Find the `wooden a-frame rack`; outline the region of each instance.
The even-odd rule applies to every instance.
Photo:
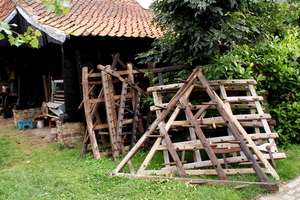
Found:
[[[157,179],[165,175],[179,174],[180,177],[175,177],[171,178],[181,181],[189,181],[190,183],[235,184],[256,184],[267,190],[278,190],[278,185],[269,182],[266,173],[271,174],[276,180],[280,178],[268,160],[274,165],[274,159],[280,159],[285,158],[285,154],[279,154],[273,139],[278,137],[277,133],[272,133],[269,127],[270,115],[264,114],[260,105],[261,97],[256,95],[253,85],[256,83],[251,80],[229,82],[223,81],[209,83],[202,74],[202,68],[198,66],[183,84],[178,84],[174,86],[160,86],[147,89],[152,92],[155,104],[152,110],[156,110],[157,118],[149,127],[135,145],[113,171],[110,175],[122,175],[130,177],[147,178]],[[136,172],[132,168],[131,163],[131,159],[149,138],[157,138],[145,159]],[[190,140],[181,142],[173,143],[170,136],[172,129],[178,128],[188,128]],[[255,173],[261,182],[252,182],[228,181],[227,175],[232,174],[245,174],[247,173]],[[162,164],[165,167],[160,170],[147,170],[149,164],[156,152],[163,152],[164,160]],[[198,91],[205,94],[209,97],[208,102],[204,102],[200,105],[192,105],[189,101],[193,91]],[[222,127],[228,130],[228,135],[217,136],[210,138],[202,131],[205,129],[217,129]],[[162,103],[161,90],[173,90],[178,91],[168,103]],[[194,176],[205,175],[218,175],[221,180],[213,180],[189,178],[190,175]],[[248,95],[230,97],[226,91],[231,91],[235,92],[242,89]],[[247,109],[251,114],[236,115],[232,114],[234,109]],[[219,117],[205,117],[210,110],[218,111]],[[193,161],[186,161],[185,155],[190,150],[193,154]],[[183,112],[187,121],[176,120],[178,115]],[[131,170],[130,174],[120,172],[128,164]],[[244,166],[251,166],[251,168],[231,168],[234,163]],[[255,133],[249,134],[245,131],[251,127],[255,129]],[[203,160],[201,152],[204,152],[208,160]],[[221,99],[215,91],[219,90],[221,94]],[[158,130],[160,134],[154,134]],[[264,129],[263,133],[259,132]],[[218,155],[222,155],[221,159]]]
[[[138,133],[143,133],[144,129],[141,117],[139,111],[140,99],[143,94],[149,97],[143,90],[136,85],[133,74],[141,72],[133,69],[133,65],[129,62],[126,66],[119,58],[118,54],[112,58],[114,58],[112,65],[105,66],[99,65],[97,67],[100,72],[88,71],[87,67],[82,67],[82,79],[83,101],[79,108],[84,107],[86,123],[86,136],[84,142],[82,155],[87,152],[88,145],[90,145],[94,156],[97,160],[101,156],[112,155],[115,161],[128,149],[136,143]],[[117,72],[114,70],[117,63],[119,63],[125,69]],[[118,93],[115,84],[121,84],[121,89]],[[126,140],[130,142],[130,145],[125,145]],[[126,131],[124,126],[132,126],[130,127]],[[103,112],[106,115],[103,117]]]

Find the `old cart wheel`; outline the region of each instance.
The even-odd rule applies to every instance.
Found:
[[[13,109],[17,102],[18,98],[14,96],[11,96],[7,95],[4,100],[4,108],[8,115],[8,117],[13,117],[13,113],[12,109]]]

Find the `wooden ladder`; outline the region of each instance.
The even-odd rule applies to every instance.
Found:
[[[226,174],[231,174],[254,173],[259,177],[261,183],[255,183],[268,190],[278,190],[278,185],[269,183],[265,173],[270,173],[274,178],[279,179],[278,175],[266,158],[253,142],[254,134],[248,135],[244,128],[238,120],[236,115],[233,115],[232,110],[220,98],[204,77],[202,73],[202,68],[196,68],[188,79],[184,83],[168,87],[172,90],[177,89],[175,96],[167,104],[163,104],[158,93],[153,92],[156,107],[157,118],[146,131],[142,137],[125,157],[112,173],[112,175],[125,175],[120,173],[123,168],[130,160],[135,155],[137,151],[149,137],[157,139],[136,174],[129,174],[128,177],[146,177],[151,178],[150,174],[163,175],[170,175],[178,172],[182,180],[189,180],[195,183],[195,180],[188,179],[188,175],[214,174],[218,175],[220,179],[219,183],[225,183],[232,184],[227,179]],[[168,132],[172,126],[189,128],[194,130],[189,134],[195,133],[197,138],[185,142],[173,143]],[[202,105],[193,106],[188,102],[188,98],[193,90],[194,87],[206,92],[210,99],[210,102]],[[146,170],[151,160],[157,151],[162,151],[171,156],[174,161],[170,161],[168,156],[164,155],[164,164],[166,167],[159,170]],[[201,129],[206,128],[216,128],[220,126],[227,127],[230,131],[231,135],[211,138],[207,138]],[[204,150],[209,159],[204,161],[196,158],[193,163],[186,163],[184,155],[186,151],[191,151],[195,152],[197,150]],[[221,117],[210,119],[197,119],[208,109],[216,109]],[[251,169],[229,169],[227,165],[231,162],[235,162],[252,167]],[[215,154],[224,154],[240,152],[244,152],[242,156],[236,157],[219,159]],[[175,120],[180,111],[184,111],[187,121]],[[213,170],[208,169],[194,170],[188,168],[207,167],[212,166]],[[254,119],[256,117],[263,118],[252,113]],[[158,129],[159,135],[153,133]],[[181,159],[177,153],[181,151]],[[269,134],[265,134],[265,138],[268,138]],[[263,139],[263,134],[258,134]],[[225,165],[225,170],[220,164]],[[195,83],[199,80],[201,84]],[[259,167],[262,164],[264,168]]]

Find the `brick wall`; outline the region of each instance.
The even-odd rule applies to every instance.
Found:
[[[84,138],[85,132],[85,128],[83,122],[68,122],[62,123],[57,121],[57,141],[65,145],[71,146],[71,147],[78,143],[82,143]]]
[[[33,120],[34,122],[34,119],[39,117],[41,114],[41,109],[39,108],[32,108],[28,109],[24,109],[20,110],[13,109],[14,122],[16,126],[17,124],[17,122],[20,121]]]

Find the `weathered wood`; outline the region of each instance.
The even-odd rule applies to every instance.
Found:
[[[214,91],[213,91],[205,78],[202,73],[199,73],[198,76],[199,79],[202,84],[203,85],[207,87],[206,90],[207,94],[209,95],[213,102],[215,102],[218,104],[217,108],[219,112],[227,123],[232,133],[236,140],[241,141],[240,146],[242,148],[243,152],[250,162],[254,162],[253,166],[252,166],[260,180],[263,182],[268,182],[268,180],[264,173],[262,171],[260,167],[247,146],[244,141],[243,138],[244,136],[251,146],[252,149],[264,164],[266,168],[273,172],[271,173],[274,178],[279,179],[279,176],[270,164],[263,156],[261,152],[256,146],[252,140],[248,135],[244,129],[234,116],[232,115],[230,110],[223,102]]]
[[[109,132],[110,140],[112,146],[113,156],[114,160],[117,160],[119,157],[120,141],[117,141],[117,135],[116,131],[117,121],[116,106],[111,102],[113,99],[114,94],[113,93],[113,87],[111,82],[110,81],[111,77],[104,71],[102,71],[102,77],[104,93],[105,101],[106,114]]]
[[[251,79],[234,79],[232,80],[214,80],[208,81],[210,86],[219,85],[255,85],[258,83],[255,80]]]
[[[198,170],[198,169],[196,170],[185,170],[186,174],[191,176],[210,175],[218,175],[215,169],[204,169]],[[178,174],[178,170],[176,169],[164,169],[162,170],[148,170],[143,173],[145,175],[159,175],[157,176],[164,175],[173,175]],[[238,169],[223,169],[224,173],[227,175],[247,174],[255,174],[255,171],[251,168],[242,168]],[[265,169],[261,169],[265,172],[263,173],[269,174],[269,171]]]
[[[162,102],[162,97],[161,93],[155,92],[152,93],[153,99],[155,104],[161,104]],[[167,150],[165,150],[164,152],[163,150],[164,161],[165,163],[169,163],[170,161],[169,154]],[[160,116],[161,114],[161,110],[156,110],[156,117]],[[162,140],[162,143],[165,144],[164,140]],[[166,128],[167,130],[169,129],[167,128]]]
[[[89,112],[90,110],[89,98],[88,93],[89,87],[87,83],[88,81],[88,69],[87,67],[83,67],[82,70],[82,79],[83,97],[85,114],[87,126],[87,130],[89,135],[90,142],[95,160],[100,158],[100,154],[98,148],[97,140],[96,139],[95,134],[92,128],[93,126],[93,121]]]
[[[195,126],[195,128],[194,129],[196,134],[200,140],[202,144],[214,167],[217,172],[217,173],[221,180],[227,180],[227,178],[221,166],[217,160],[216,156],[213,151],[210,145],[207,144],[207,140],[204,134],[200,128],[197,124],[196,120],[193,115],[193,114],[189,108],[187,101],[183,98],[180,98],[179,100],[182,106],[185,107],[185,113],[188,119],[191,123],[191,124]]]
[[[133,108],[133,118],[131,138],[131,147],[133,147],[136,142],[136,138],[138,122],[139,107],[141,95],[139,92],[136,92],[135,99],[133,102],[134,103]]]
[[[98,65],[97,68],[102,71],[104,71],[112,76],[117,77],[120,81],[125,82],[123,81],[127,81],[130,86],[134,89],[139,92],[144,96],[147,98],[152,98],[139,87],[134,83],[128,80],[126,80],[119,75],[116,71],[112,70],[111,70],[109,66],[105,67],[101,65]]]
[[[127,87],[128,86],[127,82],[123,82],[122,85],[121,93],[121,97],[119,107],[118,114],[118,118],[116,130],[116,139],[117,141],[121,141],[122,130],[124,117],[124,109],[126,101]],[[122,153],[125,153],[124,149],[122,144],[120,144],[120,146]]]
[[[133,98],[131,99],[133,111],[133,120],[134,120],[132,124],[132,132],[131,147],[135,144],[137,131],[139,132],[143,132],[145,131],[143,125],[141,118],[139,117],[140,113],[140,107],[141,93],[132,88],[129,88],[130,94],[131,94]],[[133,65],[132,63],[128,63],[126,66],[126,67],[128,71],[128,80],[134,83],[135,83],[133,71]]]
[[[173,145],[169,135],[168,134],[165,128],[165,124],[161,122],[158,126],[159,128],[160,134],[164,136],[164,141],[165,141],[168,148],[168,150],[170,154],[175,162],[179,173],[181,177],[186,177],[187,179],[187,175],[184,169],[181,161]]]
[[[246,184],[253,185],[257,185],[263,189],[270,191],[278,191],[279,189],[278,185],[276,183],[264,182],[255,182],[235,181],[221,180],[201,179],[196,179],[177,177],[168,177],[160,176],[162,177],[156,176],[145,175],[133,174],[117,173],[113,175],[119,176],[123,176],[131,178],[138,178],[151,179],[156,180],[160,178],[165,179],[163,180],[167,179],[184,182],[188,182],[192,184],[201,184],[205,183],[214,184],[220,184],[235,185]]]
[[[225,102],[250,102],[259,101],[263,101],[263,97],[261,96],[237,96],[235,97],[224,97],[221,99]]]
[[[210,160],[205,160],[200,162],[188,163],[183,165],[184,168],[187,169],[199,168],[212,166],[212,164]],[[240,162],[244,162],[248,161],[246,157],[244,156],[238,156],[234,157],[229,157],[226,159],[229,164],[240,163]],[[277,154],[273,154],[273,158],[276,159],[285,159],[286,157],[285,153],[275,153]],[[270,155],[268,154],[263,154],[264,157],[268,160],[270,160]],[[221,164],[225,164],[223,158],[217,160]],[[257,156],[255,155],[253,155],[256,160],[258,160]],[[168,169],[175,169],[177,168],[171,167],[167,168]]]
[[[247,115],[232,115],[239,121],[250,121],[264,119],[271,119],[271,118],[270,114],[251,114]],[[211,125],[214,123],[217,125],[221,125],[226,124],[226,121],[220,117],[214,117],[212,118],[206,118],[199,120],[195,121],[197,122],[197,125]],[[190,122],[188,121],[181,121],[177,120],[179,121],[174,121],[172,124],[172,126],[179,126],[186,125],[190,125]]]
[[[204,147],[198,139],[198,141],[199,143],[190,144],[184,143],[173,143],[174,148],[178,151],[182,151],[185,150],[189,151],[198,150],[204,150]],[[230,148],[232,150],[233,150],[232,148],[236,148],[240,146],[238,144],[222,143],[216,143],[214,149],[225,149]],[[165,145],[161,145],[157,147],[157,151],[162,151],[167,150],[168,147]]]
[[[230,104],[230,108],[233,109],[253,109],[257,107],[253,104]],[[150,110],[153,111],[161,109],[165,109],[168,105],[168,103],[165,103],[161,104],[157,104],[159,105],[155,104],[155,105],[150,107]],[[206,106],[204,102],[203,105],[189,105],[190,109],[193,110],[198,110],[204,108],[202,107],[207,107],[207,104]],[[207,109],[216,109],[216,106],[214,105],[210,105]]]
[[[151,135],[155,130],[158,126],[159,123],[162,122],[177,103],[179,99],[183,96],[185,92],[195,81],[197,77],[198,71],[199,73],[200,68],[196,68],[193,72],[188,79],[188,82],[183,85],[178,91],[174,97],[170,101],[168,109],[164,110],[161,114],[150,126],[146,131],[144,134],[136,144],[113,171],[112,174],[115,174],[119,172],[126,164],[143,144],[146,140],[147,139],[147,135]]]
[[[91,99],[90,98],[89,103],[98,103],[105,102],[105,98],[97,98],[95,99]],[[121,96],[122,95],[114,95],[112,99],[114,101],[120,100]],[[127,98],[132,98],[132,95],[131,94],[127,94],[126,97]]]

